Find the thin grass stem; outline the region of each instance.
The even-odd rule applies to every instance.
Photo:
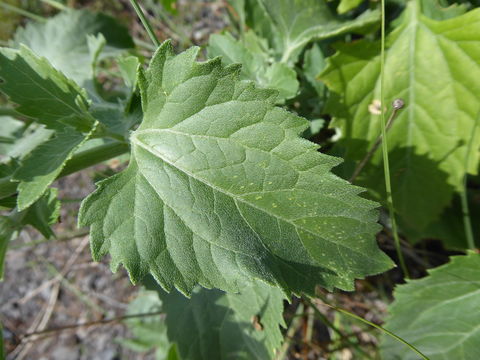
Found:
[[[135,11],[137,15],[141,21],[151,40],[157,48],[161,45],[157,37],[154,32],[152,27],[142,10],[137,0],[130,0],[130,2]]]
[[[0,7],[5,9],[6,10],[26,17],[39,22],[46,22],[46,19],[43,17],[35,14],[23,9],[4,2],[0,0]]]
[[[381,331],[387,335],[407,346],[411,350],[421,357],[421,358],[425,360],[429,360],[430,359],[414,346],[405,340],[386,329],[381,326],[367,320],[347,310],[328,303],[322,298],[322,304],[331,308],[339,312],[352,318],[362,322]]]
[[[385,53],[385,0],[381,0],[381,5],[381,54],[380,77],[380,87],[381,109],[381,132],[383,140],[382,143],[382,149],[384,169],[385,185],[386,188],[387,202],[391,223],[392,231],[397,255],[399,259],[400,266],[406,278],[411,278],[407,269],[401,248],[400,243],[395,215],[395,210],[393,201],[390,175],[388,151],[388,144],[386,135],[387,129],[385,118],[385,111],[384,107],[385,101]]]
[[[473,142],[477,129],[480,117],[480,110],[476,117],[475,122],[473,125],[470,138],[467,145],[464,163],[464,169],[463,188],[460,194],[464,227],[467,243],[468,249],[475,249],[475,244],[468,202],[468,186],[467,182],[468,178],[468,172],[470,159],[470,155],[472,151],[473,146]]]

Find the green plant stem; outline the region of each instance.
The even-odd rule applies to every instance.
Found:
[[[467,185],[470,156],[473,146],[473,142],[477,129],[480,118],[480,110],[476,117],[467,146],[466,151],[464,163],[464,169],[463,188],[460,194],[465,234],[467,242],[468,249],[475,249],[475,244],[471,221],[471,219],[468,202],[468,183]]]
[[[6,10],[29,18],[39,22],[46,22],[46,19],[41,16],[32,13],[28,11],[18,7],[9,4],[2,1],[0,1],[0,7],[5,9]]]
[[[54,0],[40,0],[43,2],[57,9],[62,11],[68,9],[68,7]]]
[[[369,151],[359,164],[356,167],[352,175],[349,180],[349,182],[353,183],[354,182],[356,178],[364,167],[371,158],[381,144],[382,142],[383,136],[381,133]],[[391,127],[396,116],[399,110],[400,109],[394,108],[387,122],[386,129],[387,133]]]
[[[148,20],[145,16],[140,6],[137,1],[138,0],[130,0],[131,4],[141,21],[150,38],[156,47],[160,47],[160,43],[154,32],[152,27]]]
[[[328,303],[322,299],[322,303],[326,306],[330,307],[332,309],[350,317],[362,322],[379,330],[398,341],[405,345],[418,355],[424,360],[428,360],[430,359],[421,352],[414,346],[395,334],[386,329],[381,326],[367,320],[349,311],[339,307],[332,305]]]
[[[398,258],[399,258],[400,266],[406,278],[410,278],[405,262],[401,248],[400,243],[395,215],[390,176],[388,150],[388,144],[386,135],[387,129],[385,118],[385,111],[384,107],[385,103],[385,95],[384,91],[385,85],[385,78],[384,74],[385,68],[385,0],[381,0],[381,61],[380,70],[380,87],[381,109],[381,134],[383,139],[382,144],[382,149],[384,169],[385,184],[386,190],[388,208],[390,217],[395,246]]]
[[[113,158],[128,152],[130,146],[126,143],[118,142],[114,141],[109,143],[100,145],[90,149],[75,154],[62,171],[57,178],[58,179],[102,162]],[[11,177],[8,177],[0,179],[0,199],[14,195],[17,191],[18,182],[12,182]]]
[[[310,298],[304,297],[304,299],[312,309],[313,309],[315,313],[325,325],[338,335],[340,339],[340,341],[345,340],[346,344],[356,349],[361,353],[367,358],[368,358],[368,354],[356,344],[349,339],[347,335],[343,334],[338,328],[338,327],[329,320],[327,316],[325,316],[311,300]]]

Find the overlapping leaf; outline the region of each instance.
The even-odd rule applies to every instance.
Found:
[[[231,294],[215,290],[209,290],[196,287],[190,299],[175,291],[169,294],[151,284],[147,284],[147,288],[156,290],[156,292],[144,292],[130,307],[130,313],[144,313],[161,310],[165,313],[166,318],[159,317],[130,321],[129,325],[136,337],[128,342],[130,347],[135,347],[139,350],[146,350],[153,347],[157,348],[157,358],[164,359],[173,344],[177,345],[180,356],[184,360],[249,359],[263,360],[272,358],[284,339],[279,327],[285,326],[283,318],[283,304],[284,296],[281,290],[256,282],[243,288],[241,293]]]
[[[19,186],[18,206],[20,210],[25,209],[35,202],[46,190],[60,172],[67,161],[79,145],[88,138],[90,132],[94,127],[95,120],[88,112],[88,104],[86,95],[77,85],[51,66],[46,59],[38,57],[27,48],[23,46],[18,50],[0,48],[0,90],[9,96],[10,100],[19,105],[16,109],[19,113],[34,119],[43,124],[48,128],[55,130],[55,136],[39,147],[34,149],[14,175],[14,179],[21,182]]]
[[[281,62],[294,63],[304,46],[314,39],[323,39],[351,32],[360,32],[369,30],[377,24],[379,20],[379,12],[375,11],[366,11],[356,19],[349,21],[340,20],[329,8],[326,0],[259,0],[265,11],[271,23],[270,38],[276,51],[281,57]]]
[[[278,286],[289,292],[314,294],[315,285],[353,289],[352,279],[384,271],[391,266],[391,261],[376,246],[374,235],[378,230],[376,204],[359,197],[361,189],[350,185],[329,172],[340,160],[317,152],[317,146],[297,136],[307,127],[306,121],[275,106],[275,92],[257,89],[251,82],[239,81],[238,66],[223,67],[218,59],[204,63],[194,62],[198,49],[193,48],[177,56],[173,54],[169,43],[165,43],[157,51],[147,72],[140,74],[144,120],[131,137],[132,151],[130,164],[126,170],[98,184],[98,189],[82,203],[79,220],[80,226],[91,226],[91,246],[95,260],[110,252],[112,269],[123,263],[134,282],[150,272],[165,289],[176,287],[184,293],[190,293],[196,284],[231,291],[241,290],[241,284],[256,278]]]
[[[480,104],[480,65],[476,59],[480,59],[480,9],[449,20],[441,21],[431,20],[422,15],[418,3],[411,1],[400,25],[388,38],[388,51],[386,57],[385,77],[387,106],[396,98],[404,98],[406,106],[397,117],[388,135],[392,168],[393,194],[395,206],[406,226],[420,230],[433,221],[450,202],[453,192],[461,188],[462,184],[466,146],[470,138]],[[336,102],[332,102],[331,110],[336,117],[344,138],[345,152],[337,152],[351,160],[360,160],[380,133],[380,119],[371,108],[379,97],[380,77],[379,45],[361,41],[352,44],[339,46],[339,53],[331,59],[327,68],[321,77],[333,91],[339,94]],[[384,190],[380,152],[378,151],[364,172],[364,177],[359,182],[381,195]],[[478,160],[478,152],[471,154],[470,171],[475,171]],[[479,149],[480,138],[475,134],[473,149]]]
[[[242,78],[247,79],[255,80],[260,86],[273,89],[278,90],[280,99],[288,99],[293,97],[297,94],[299,85],[295,71],[285,64],[278,62],[270,63],[270,58],[268,46],[266,42],[255,35],[252,31],[248,31],[243,35],[241,40],[237,40],[230,34],[221,35],[217,34],[210,36],[208,48],[208,53],[209,57],[221,56],[226,64],[231,64],[238,63],[242,64]]]
[[[95,44],[95,37],[100,35],[105,38],[105,47],[102,51],[101,57],[116,55],[122,50],[133,48],[134,44],[128,33],[128,29],[121,25],[114,19],[106,15],[85,10],[76,10],[68,9],[49,19],[44,23],[29,22],[25,28],[19,28],[14,39],[16,45],[23,44],[29,47],[37,55],[47,58],[54,67],[81,86],[85,86],[87,82],[93,79],[93,64],[97,55],[98,46],[102,47],[102,44]]]
[[[250,22],[254,30],[242,31],[238,40],[228,33],[223,35],[212,35],[209,41],[208,52],[210,57],[221,56],[227,64],[242,63],[242,77],[248,79],[256,81],[260,86],[279,90],[279,101],[292,98],[297,94],[299,86],[296,73],[293,67],[300,53],[307,44],[313,40],[324,39],[345,33],[365,30],[375,25],[379,19],[378,12],[372,12],[368,11],[355,20],[347,21],[337,18],[330,10],[324,0],[299,0],[295,1],[287,0],[276,1],[262,0],[250,0],[246,1],[231,1],[236,13],[240,20],[240,26],[244,27]]]
[[[480,358],[480,349],[478,345],[480,341],[480,314],[478,310],[480,301],[480,254],[471,252],[466,256],[457,256],[452,258],[450,263],[431,271],[429,276],[423,279],[410,281],[405,285],[399,285],[395,291],[395,301],[390,307],[390,317],[385,324],[386,328],[415,346],[431,360],[443,359],[474,360]],[[418,359],[417,354],[405,350],[404,345],[389,337],[384,337],[381,346],[383,354],[383,359],[408,360]]]

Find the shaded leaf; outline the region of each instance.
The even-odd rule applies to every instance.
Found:
[[[260,279],[283,288],[287,292],[313,294],[316,285],[332,288],[353,289],[353,279],[385,271],[393,264],[376,246],[374,235],[378,230],[376,204],[359,197],[360,189],[333,175],[330,171],[340,160],[317,152],[317,145],[298,137],[309,126],[306,121],[275,106],[275,92],[255,88],[252,82],[239,81],[238,66],[223,67],[217,59],[204,63],[194,62],[199,49],[193,48],[175,57],[168,42],[157,51],[146,73],[140,72],[140,84],[144,114],[143,122],[131,136],[132,152],[128,169],[99,183],[96,191],[83,201],[78,224],[91,227],[91,248],[96,261],[109,252],[113,270],[123,263],[134,283],[150,272],[165,289],[177,288],[185,293],[190,293],[196,284],[228,291],[240,291],[245,280]]]
[[[52,188],[47,190],[43,196],[28,209],[23,217],[22,222],[23,225],[31,225],[41,233],[46,238],[54,237],[54,233],[50,227],[52,225],[58,222],[58,219],[60,215],[60,202],[57,197],[58,194],[57,190]]]
[[[474,360],[479,358],[480,352],[478,345],[480,341],[480,313],[477,308],[480,301],[480,254],[471,252],[466,256],[453,256],[450,263],[430,271],[428,277],[418,280],[413,280],[404,285],[399,285],[394,292],[395,301],[389,308],[390,315],[384,327],[407,341],[416,347],[432,360],[443,359]],[[393,339],[385,336],[382,340],[381,348],[384,360],[393,359],[397,360],[418,359],[418,355],[405,349],[404,345]]]
[[[393,195],[395,206],[406,226],[421,230],[438,217],[451,200],[453,192],[461,189],[464,173],[464,162],[466,147],[474,125],[480,99],[480,64],[474,60],[480,58],[480,10],[472,11],[460,17],[443,21],[431,20],[420,14],[417,2],[409,2],[408,8],[399,27],[388,37],[385,72],[385,97],[389,105],[395,98],[403,98],[407,106],[400,112],[388,134],[388,142],[390,150]],[[335,126],[339,126],[344,136],[344,152],[336,152],[351,160],[360,161],[380,133],[380,117],[371,110],[373,105],[380,97],[380,73],[379,44],[361,41],[351,44],[338,46],[339,52],[329,60],[329,64],[321,76],[331,90],[339,94],[330,104],[330,110],[336,118]],[[377,151],[359,179],[359,183],[371,189],[378,199],[386,199],[384,192],[382,157],[381,152]],[[478,161],[478,151],[471,155],[470,171],[475,172]],[[476,136],[473,145],[474,150],[480,146],[480,138]]]

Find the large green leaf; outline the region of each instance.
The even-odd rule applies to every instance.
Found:
[[[146,73],[140,73],[144,119],[139,128],[131,134],[132,153],[128,169],[99,183],[96,191],[83,201],[78,224],[91,227],[91,246],[95,260],[110,252],[112,269],[123,263],[134,283],[150,272],[165,289],[176,287],[184,293],[190,293],[196,284],[228,291],[239,291],[243,282],[256,278],[281,287],[287,292],[314,294],[315,285],[353,290],[353,279],[385,271],[393,264],[377,247],[374,236],[378,230],[376,204],[357,196],[361,190],[329,172],[340,160],[317,152],[317,146],[297,136],[308,126],[306,121],[275,106],[275,92],[255,88],[253,83],[239,80],[239,66],[223,67],[218,59],[204,63],[194,62],[199,49],[193,48],[175,57],[168,42],[158,49]]]
[[[464,164],[466,146],[471,136],[480,101],[480,42],[480,10],[476,10],[459,17],[443,21],[435,21],[427,18],[420,13],[419,5],[413,1],[409,3],[401,24],[387,39],[388,48],[385,67],[385,97],[389,104],[396,98],[403,98],[407,106],[399,114],[388,134],[390,151],[393,194],[396,209],[407,226],[421,230],[434,220],[449,203],[455,190],[461,189],[465,171]],[[336,152],[351,160],[360,161],[380,133],[380,118],[371,109],[371,105],[380,98],[380,73],[379,44],[361,41],[347,45],[341,45],[337,54],[329,60],[329,64],[321,77],[337,95],[329,108],[336,118],[336,125],[342,129],[344,150]],[[359,181],[385,200],[381,152],[377,151]],[[470,171],[475,171],[479,153],[475,151],[471,156]],[[472,149],[479,149],[480,139],[476,133]]]
[[[146,313],[161,310],[165,313],[166,318],[160,316],[129,321],[129,326],[136,337],[128,342],[129,347],[144,351],[153,348],[157,348],[157,358],[164,359],[173,344],[177,344],[182,360],[249,359],[265,360],[272,358],[284,339],[279,327],[285,327],[283,316],[283,304],[284,296],[281,290],[259,282],[244,286],[240,294],[227,293],[217,290],[209,290],[198,287],[195,288],[190,299],[175,291],[168,294],[150,281],[146,281],[147,289],[157,290],[142,293],[129,308],[135,313]]]
[[[356,19],[349,21],[345,21],[337,17],[330,9],[326,1],[322,0],[257,0],[262,4],[271,23],[271,38],[277,53],[281,56],[281,62],[294,62],[306,44],[315,39],[318,40],[327,38],[350,32],[361,32],[371,28],[377,24],[380,17],[378,11],[366,11]]]
[[[456,256],[452,258],[450,263],[431,271],[429,276],[420,280],[409,281],[406,285],[399,285],[394,292],[395,300],[389,309],[390,316],[385,325],[386,328],[415,346],[431,360],[449,359],[462,360],[477,360],[480,356],[480,314],[479,310],[480,298],[480,254],[471,252],[466,256]],[[404,345],[393,339],[385,336],[382,342],[383,359],[408,360],[419,359],[413,352],[405,351]]]
[[[20,28],[17,32],[14,40],[16,44],[23,44],[27,46],[40,56],[47,58],[52,65],[83,87],[87,81],[91,81],[93,76],[93,63],[95,59],[97,50],[93,40],[94,36],[102,35],[106,41],[105,47],[102,52],[101,57],[117,55],[122,50],[134,47],[134,43],[128,33],[128,29],[120,24],[113,18],[101,13],[95,13],[85,10],[76,10],[68,9],[49,19],[44,23],[29,22],[25,28]]]

